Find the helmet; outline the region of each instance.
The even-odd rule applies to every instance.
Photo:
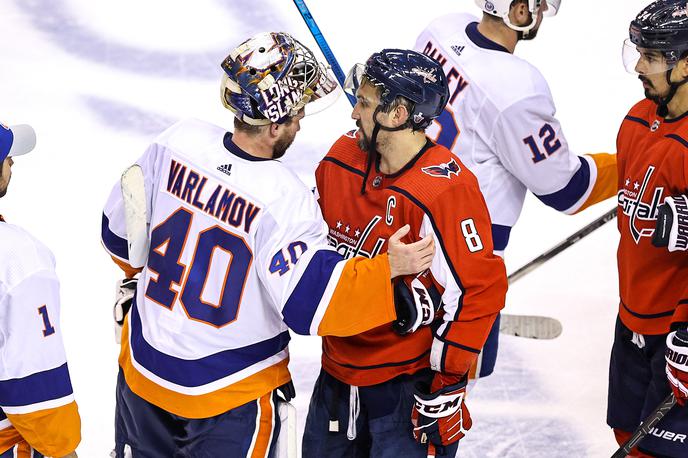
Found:
[[[224,106],[233,112],[239,120],[252,125],[265,125],[273,123],[283,123],[303,109],[311,102],[319,101],[320,110],[328,106],[338,97],[337,85],[325,66],[318,62],[311,51],[287,33],[277,32],[260,33],[245,41],[230,53],[220,65],[224,71],[221,86],[221,97]],[[306,115],[319,110],[310,108]]]
[[[659,0],[649,5],[639,13],[637,17],[631,23],[629,33],[630,38],[625,41],[623,54],[624,64],[627,70],[632,73],[636,72],[636,65],[641,56],[637,48],[660,51],[665,59],[662,66],[655,66],[651,73],[658,73],[670,70],[688,49],[688,0]]]
[[[516,31],[523,32],[526,36],[535,26],[537,22],[537,14],[541,6],[543,0],[527,0],[528,8],[532,16],[531,23],[525,26],[517,26],[511,23],[509,16],[511,6],[515,0],[475,0],[475,2],[485,13],[502,18],[507,26]],[[548,8],[544,16],[555,16],[560,8],[561,0],[546,0]]]
[[[436,118],[442,113],[449,97],[448,83],[441,65],[435,60],[416,51],[396,49],[385,49],[380,52],[372,54],[365,65],[357,64],[351,70],[345,84],[345,89],[354,95],[361,83],[363,78],[382,89],[381,96],[382,106],[389,106],[399,96],[403,97],[413,103],[408,123],[414,130],[423,130]]]

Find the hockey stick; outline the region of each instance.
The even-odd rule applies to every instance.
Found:
[[[137,163],[125,170],[121,177],[121,190],[124,204],[128,249],[128,257],[129,265],[134,268],[140,268],[144,266],[147,260],[149,242],[148,237],[147,210],[143,171]]]
[[[294,0],[294,4],[295,4],[312,35],[333,71],[333,72],[343,90],[344,87],[345,79],[345,75],[318,26],[311,14],[304,0]],[[353,108],[356,103],[356,99],[352,94],[345,93]]]
[[[616,217],[617,208],[615,207],[600,217],[567,238],[549,250],[537,257],[508,276],[508,280],[510,285],[522,277],[534,270],[560,253],[576,243]]]
[[[629,440],[624,443],[610,458],[623,458],[630,454],[632,450],[673,407],[677,403],[673,393],[671,393],[641,424],[635,431]]]
[[[501,314],[500,332],[504,334],[537,339],[553,339],[559,336],[563,330],[561,322],[555,318],[540,316],[530,316]],[[531,261],[508,276],[509,285],[523,277],[599,228],[616,217],[617,208],[615,207],[552,248]]]

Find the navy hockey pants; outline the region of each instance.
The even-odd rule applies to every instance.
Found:
[[[427,446],[418,444],[414,439],[412,434],[411,413],[414,400],[413,393],[415,384],[422,381],[429,383],[434,375],[428,368],[411,375],[402,375],[386,382],[376,385],[357,388],[357,394],[347,385],[321,370],[311,398],[302,445],[302,457],[307,458],[344,458],[386,458],[427,457]],[[455,457],[458,443],[446,448],[445,457]],[[331,422],[337,422],[338,432],[331,431]]]
[[[671,392],[665,373],[665,361],[666,335],[662,335],[635,337],[635,344],[633,332],[629,329],[617,318],[614,342],[611,355],[607,419],[608,426],[632,433],[640,424]],[[647,454],[661,457],[684,458],[688,457],[688,407],[684,408],[677,405],[670,411],[640,443],[638,449]]]
[[[116,458],[124,458],[125,447],[131,450],[131,458],[238,458],[250,456],[254,453],[262,457],[275,457],[275,444],[280,431],[280,424],[276,408],[268,409],[261,409],[258,399],[214,417],[203,419],[187,419],[170,413],[144,400],[130,390],[120,369],[117,383],[115,423]],[[270,395],[273,401],[267,405],[276,406],[276,391]]]

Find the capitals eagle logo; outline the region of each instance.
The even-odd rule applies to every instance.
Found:
[[[443,177],[451,180],[451,174],[457,175],[462,170],[455,160],[456,159],[452,159],[447,163],[443,163],[439,165],[435,165],[422,168],[422,172],[434,177]]]

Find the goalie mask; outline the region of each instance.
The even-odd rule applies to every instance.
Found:
[[[538,12],[543,2],[546,1],[548,9],[543,13],[546,16],[555,16],[560,8],[561,0],[523,0],[527,3],[532,18],[531,22],[524,26],[519,26],[512,24],[509,15],[510,9],[515,0],[475,0],[475,3],[486,13],[501,18],[508,27],[518,32],[522,33],[524,37],[528,37],[529,33],[536,27],[537,23]]]
[[[304,109],[306,115],[320,111],[333,103],[339,94],[336,82],[325,66],[318,62],[311,51],[288,34],[280,32],[269,32],[259,34],[242,43],[225,58],[221,65],[225,73],[221,85],[221,97],[224,106],[234,113],[239,120],[251,125],[267,125],[273,123],[283,123]]]

